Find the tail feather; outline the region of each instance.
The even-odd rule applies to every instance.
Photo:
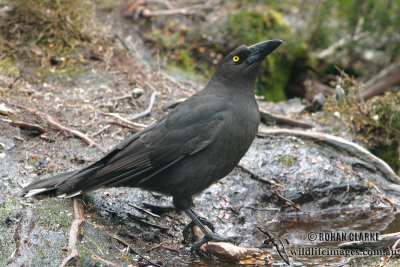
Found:
[[[26,197],[35,196],[56,196],[57,194],[57,186],[66,179],[72,176],[76,173],[76,171],[72,171],[70,172],[63,173],[55,176],[50,177],[36,181],[25,187],[21,190],[21,195]]]

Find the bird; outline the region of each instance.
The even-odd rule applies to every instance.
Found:
[[[191,220],[190,225],[196,225],[204,232],[204,237],[192,245],[191,249],[195,250],[208,241],[234,241],[230,238],[223,237],[214,233],[212,223],[196,214],[193,208],[193,198],[215,182],[223,178],[233,170],[252,144],[258,130],[260,117],[254,91],[255,81],[262,62],[266,57],[282,44],[282,40],[268,40],[249,46],[241,45],[223,58],[213,76],[204,89],[189,97],[155,123],[129,137],[117,145],[101,159],[82,169],[63,173],[36,181],[21,189],[21,195],[27,197],[51,197],[55,196],[69,198],[103,188],[118,187],[133,187],[164,194],[172,197],[174,207],[184,212]]]

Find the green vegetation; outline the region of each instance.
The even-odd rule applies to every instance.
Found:
[[[288,23],[283,19],[281,14],[271,8],[266,8],[264,12],[256,11],[241,11],[230,15],[228,19],[228,24],[226,25],[227,35],[234,41],[236,45],[243,44],[252,44],[269,39],[278,39],[278,36],[289,36],[290,30]],[[286,84],[290,77],[292,64],[291,60],[286,60],[288,53],[274,53],[267,58],[262,67],[263,71],[256,83],[256,93],[260,95],[264,95],[267,100],[278,101],[286,99],[284,89]],[[285,47],[288,38],[280,38],[285,40]]]
[[[73,217],[67,215],[66,210],[67,210],[65,205],[70,202],[69,200],[55,199],[52,198],[43,200],[42,201],[41,205],[34,207],[35,219],[35,223],[46,226],[53,226],[58,228],[50,230],[56,230],[61,227],[61,228],[68,227],[72,223]]]
[[[3,13],[0,17],[0,67],[1,69],[15,74],[16,70],[15,66],[19,66],[23,67],[27,66],[36,67],[40,66],[40,72],[51,65],[61,70],[70,68],[73,64],[77,69],[77,63],[83,63],[90,53],[98,53],[104,50],[103,46],[107,46],[110,41],[100,36],[98,26],[94,22],[94,3],[90,0],[73,0],[69,1],[63,0],[58,1],[46,0],[7,0],[2,2],[7,6],[8,11]]]
[[[365,102],[359,102],[357,99],[359,90],[364,86],[350,76],[342,72],[342,76],[338,80],[337,85],[342,87],[346,93],[346,97],[345,101],[339,102],[332,98],[327,99],[325,106],[327,116],[333,116],[333,112],[339,112],[341,122],[353,131],[362,136],[364,140],[371,146],[373,151],[399,173],[400,171],[399,155],[397,149],[400,143],[400,91],[396,92],[388,92],[381,96],[376,96]]]
[[[298,159],[294,156],[287,155],[289,156],[284,156],[278,157],[278,159],[277,160],[283,164],[287,166],[290,166],[294,164],[297,160]]]

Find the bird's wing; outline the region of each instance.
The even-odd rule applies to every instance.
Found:
[[[205,148],[214,141],[219,132],[221,132],[223,127],[223,119],[227,111],[227,107],[219,101],[217,105],[212,98],[203,99],[204,103],[198,104],[199,98],[193,100],[189,99],[183,103],[155,124],[132,136],[121,143],[103,158],[97,162],[73,175],[74,176],[64,180],[59,186],[59,191],[64,192],[68,195],[89,191],[102,187],[108,187],[128,185],[135,186],[148,179],[159,172],[171,166],[185,157],[197,153]],[[69,190],[72,186],[75,190]]]

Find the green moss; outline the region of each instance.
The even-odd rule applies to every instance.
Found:
[[[18,69],[16,68],[16,64],[14,60],[10,57],[6,57],[0,60],[0,71],[8,74],[17,75],[18,73]]]
[[[57,199],[47,199],[41,201],[40,205],[36,205],[34,208],[35,216],[35,220],[37,224],[42,225],[46,227],[54,227],[48,230],[55,230],[61,227],[67,227],[71,224],[73,219],[72,216],[68,216],[66,210],[68,209],[63,205],[67,202],[71,202],[69,200]]]
[[[400,175],[400,162],[399,160],[400,156],[397,149],[398,148],[400,144],[395,142],[389,145],[383,145],[377,146],[371,149],[371,152],[389,164],[394,170],[396,172]]]
[[[191,57],[186,50],[182,49],[179,49],[178,54],[176,61],[178,65],[180,65],[183,69],[188,70],[193,70],[192,66],[192,62]]]
[[[80,264],[82,266],[103,266],[101,262],[93,257],[91,252],[87,251],[84,247],[81,246],[77,246],[78,254],[79,252]]]
[[[289,155],[285,156],[282,156],[277,158],[278,161],[287,166],[290,166],[294,164],[297,160],[298,159],[294,156]]]
[[[278,52],[273,53],[263,62],[262,71],[257,79],[255,91],[259,95],[264,95],[266,100],[276,101],[286,100],[285,87],[289,80],[297,74],[302,73],[306,71],[311,61],[310,55],[304,42],[298,40],[291,32],[289,25],[283,18],[281,13],[271,8],[267,8],[262,14],[261,11],[243,11],[229,15],[227,26],[228,36],[238,44],[252,44],[269,39],[281,39],[285,42]]]

